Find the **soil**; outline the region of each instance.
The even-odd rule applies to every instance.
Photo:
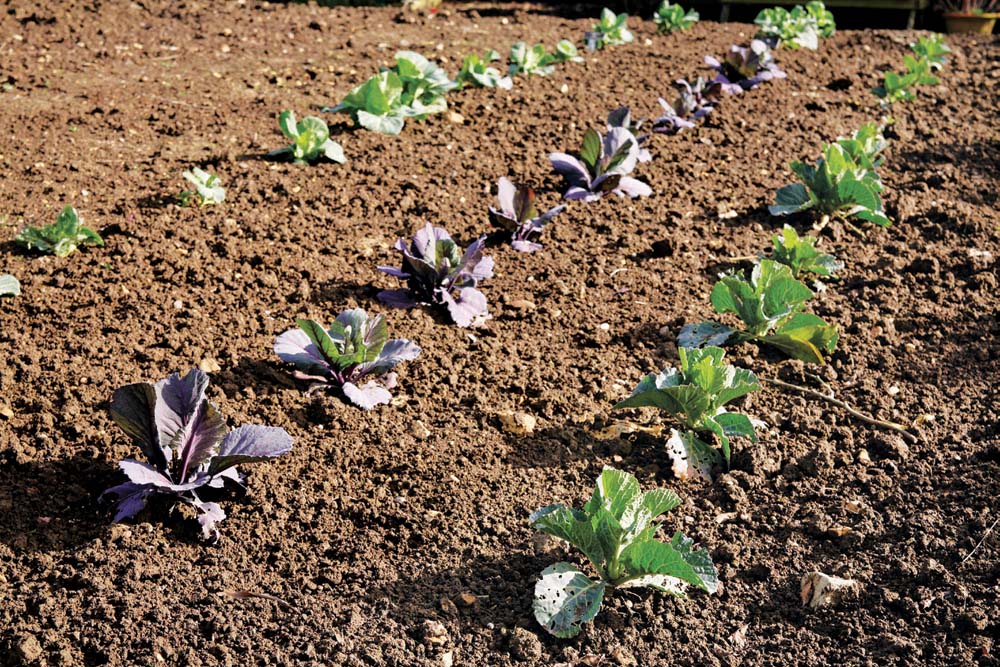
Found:
[[[71,203],[107,242],[64,259],[31,256],[5,241],[2,268],[21,278],[23,295],[0,302],[0,637],[5,665],[996,665],[1000,632],[998,533],[990,531],[1000,490],[997,177],[1000,44],[995,37],[950,37],[953,54],[938,84],[896,109],[883,173],[892,228],[851,230],[836,222],[824,231],[822,246],[847,263],[841,279],[817,297],[814,311],[841,329],[840,345],[827,367],[805,367],[743,345],[730,358],[760,374],[822,387],[878,417],[912,425],[918,444],[872,428],[825,404],[767,386],[743,402],[742,410],[768,423],[758,444],[738,442],[730,471],[712,481],[674,481],[661,438],[639,432],[602,441],[601,430],[619,421],[659,424],[653,411],[611,411],[642,375],[676,363],[675,337],[682,324],[711,317],[707,294],[729,257],[757,254],[782,223],[765,211],[776,188],[790,181],[789,161],[815,158],[821,145],[880,115],[872,88],[882,70],[900,66],[914,32],[840,31],[817,51],[780,51],[787,78],[723,102],[697,130],[650,140],[655,159],[637,171],[656,193],[650,199],[574,204],[545,232],[543,252],[525,255],[495,244],[496,277],[482,284],[494,318],[480,331],[461,330],[428,310],[389,311],[391,333],[416,340],[424,354],[402,367],[394,404],[363,413],[335,396],[306,397],[271,352],[272,340],[302,315],[325,320],[349,306],[384,312],[374,294],[394,284],[374,267],[399,261],[390,244],[427,222],[443,225],[464,245],[489,229],[485,211],[503,174],[534,185],[544,207],[557,205],[562,187],[545,155],[578,147],[585,127],[600,127],[607,111],[625,103],[648,118],[673,79],[706,73],[701,60],[749,37],[752,25],[703,22],[684,34],[658,36],[651,23],[632,20],[637,41],[561,67],[547,78],[518,79],[514,91],[465,90],[448,98],[452,112],[408,125],[398,138],[351,130],[344,116],[327,116],[350,162],[302,167],[262,159],[282,143],[275,116],[334,103],[402,46],[433,55],[453,70],[463,53],[580,36],[592,23],[514,5],[453,10],[426,22],[400,17],[399,10],[189,1],[37,3],[13,0],[0,18],[0,195],[4,238],[25,224],[46,224]],[[680,600],[650,591],[611,594],[595,622],[573,641],[550,638],[532,618],[534,580],[548,564],[578,556],[533,534],[528,513],[552,502],[581,506],[607,464],[634,472],[645,487],[669,486],[685,499],[664,521],[666,532],[680,527],[710,551],[720,570],[721,592]],[[190,514],[156,508],[116,526],[99,493],[120,479],[115,462],[136,452],[106,414],[113,389],[203,364],[213,370],[211,395],[230,422],[284,426],[296,440],[292,454],[252,469],[246,494],[227,497],[219,544],[203,544]],[[803,608],[798,581],[813,569],[859,581],[859,594],[822,610]],[[228,193],[224,205],[181,209],[170,198],[185,187],[179,172],[196,164],[220,175]],[[524,411],[538,421],[531,434],[510,433],[500,416]]]

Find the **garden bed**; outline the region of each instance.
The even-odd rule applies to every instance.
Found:
[[[375,267],[398,262],[391,245],[427,222],[444,225],[463,245],[490,230],[485,211],[503,174],[533,184],[544,208],[558,204],[563,186],[545,156],[577,146],[583,133],[623,103],[649,118],[674,79],[706,72],[701,61],[749,38],[754,26],[702,22],[686,33],[659,36],[651,23],[632,20],[638,41],[515,83],[513,91],[469,89],[449,96],[449,113],[408,124],[399,138],[348,130],[347,117],[325,114],[349,162],[305,167],[264,161],[263,154],[284,144],[275,117],[285,107],[303,114],[339,99],[403,46],[435,58],[454,71],[465,53],[507,49],[515,41],[579,40],[592,23],[518,8],[454,10],[431,21],[397,20],[399,9],[338,9],[246,3],[14,3],[0,19],[0,164],[1,236],[10,240],[22,225],[47,223],[71,203],[107,243],[63,259],[30,256],[4,241],[2,270],[20,277],[23,295],[0,302],[0,408],[0,652],[7,664],[126,665],[444,665],[594,665],[997,664],[999,559],[995,532],[965,561],[993,521],[1000,487],[997,180],[1000,45],[994,37],[955,37],[942,81],[896,109],[883,175],[892,227],[853,233],[834,221],[822,245],[847,264],[841,279],[819,296],[813,310],[842,331],[838,350],[820,370],[735,348],[729,358],[759,374],[815,385],[816,373],[841,397],[885,419],[918,425],[919,444],[875,430],[826,405],[765,387],[741,407],[768,424],[757,444],[737,443],[731,471],[712,481],[673,481],[661,439],[640,432],[603,440],[607,426],[624,419],[654,423],[653,412],[611,412],[642,375],[676,363],[680,326],[711,316],[707,293],[731,256],[756,255],[783,221],[767,214],[775,189],[791,181],[787,165],[881,114],[870,88],[902,59],[913,32],[839,32],[816,51],[778,51],[787,78],[723,102],[701,127],[650,141],[654,159],[637,171],[656,193],[648,199],[574,203],[547,228],[541,253],[525,254],[495,244],[496,277],[482,284],[494,317],[482,330],[461,330],[426,310],[389,311],[374,296],[395,282]],[[720,593],[681,600],[649,591],[611,596],[594,624],[573,641],[549,637],[532,618],[532,589],[541,570],[563,557],[563,546],[538,540],[526,517],[551,502],[581,505],[605,463],[636,473],[643,485],[674,488],[685,504],[665,518],[710,551],[720,571]],[[252,470],[246,497],[229,501],[219,544],[204,544],[186,512],[152,513],[116,526],[99,493],[120,479],[115,462],[135,453],[106,412],[113,389],[201,365],[212,371],[212,398],[233,422],[281,425],[296,441],[289,456]],[[402,367],[393,403],[365,413],[333,396],[306,397],[271,351],[274,338],[303,316],[325,321],[348,306],[388,313],[391,335],[414,339],[424,354]],[[859,580],[862,594],[831,609],[807,610],[799,598],[799,578],[813,569]],[[221,175],[228,195],[221,206],[181,209],[170,200],[193,164]],[[530,434],[510,433],[502,418],[518,411],[538,420]]]

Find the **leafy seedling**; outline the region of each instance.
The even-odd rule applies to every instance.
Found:
[[[571,563],[559,562],[545,569],[535,586],[533,608],[536,619],[550,634],[567,639],[580,633],[583,624],[595,618],[609,589],[648,587],[683,598],[688,584],[712,594],[718,590],[718,575],[709,553],[703,549],[695,549],[693,540],[678,531],[668,543],[656,539],[658,527],[652,519],[680,505],[680,499],[671,491],[657,489],[643,493],[637,480],[632,475],[606,466],[597,481],[595,491],[581,510],[556,504],[541,508],[531,515],[530,522],[536,529],[570,543],[585,555],[597,575],[596,580]]]
[[[390,69],[384,69],[350,91],[341,103],[333,107],[324,107],[323,112],[341,112],[350,114],[355,123],[368,130],[391,135],[399,134],[407,119],[422,120],[433,114],[440,113],[447,109],[446,94],[457,87],[458,83],[449,79],[446,70],[419,54],[411,51],[400,51],[395,54],[396,65]]]
[[[669,368],[661,373],[646,375],[628,398],[616,404],[614,408],[656,407],[671,415],[683,431],[673,430],[668,446],[677,476],[683,478],[698,474],[709,478],[712,468],[720,462],[718,451],[700,438],[699,434],[713,434],[718,437],[724,459],[728,465],[731,454],[730,438],[736,436],[748,437],[755,443],[757,439],[752,420],[744,414],[727,411],[725,407],[730,402],[759,389],[760,385],[755,375],[748,370],[737,368],[724,362],[725,351],[720,348],[711,346],[698,349],[679,348],[680,368]]]
[[[658,32],[663,34],[686,30],[693,26],[700,18],[699,13],[693,9],[685,11],[680,5],[670,3],[669,0],[663,0],[653,17],[653,20],[657,27]]]
[[[247,424],[229,431],[216,406],[206,398],[209,376],[197,369],[193,369],[183,377],[175,373],[155,384],[141,383],[128,385],[113,392],[110,410],[112,418],[140,450],[147,462],[126,458],[118,464],[130,481],[106,489],[103,495],[117,495],[115,522],[137,515],[152,497],[164,496],[189,505],[196,510],[204,538],[218,538],[217,524],[227,516],[217,503],[204,501],[199,495],[203,490],[222,488],[227,480],[241,485],[245,479],[234,466],[261,461],[279,456],[291,450],[292,438],[281,428]]]
[[[181,192],[178,198],[183,206],[187,206],[196,196],[200,201],[200,206],[222,203],[225,198],[225,190],[222,186],[219,178],[197,167],[193,167],[192,171],[183,171],[182,177],[194,185],[195,190]]]
[[[30,250],[36,250],[43,253],[53,254],[59,257],[65,257],[82,246],[92,245],[103,246],[104,242],[98,233],[88,227],[84,226],[76,210],[70,206],[66,206],[58,216],[56,223],[40,228],[28,226],[22,229],[15,237],[15,241]]]
[[[682,130],[695,127],[696,123],[711,113],[721,97],[723,91],[722,84],[716,81],[707,81],[699,76],[694,85],[683,79],[676,80],[674,84],[678,94],[676,101],[672,104],[660,97],[659,102],[664,111],[663,115],[653,120],[652,131],[664,134],[676,134]]]
[[[773,236],[773,247],[771,255],[771,259],[790,268],[793,277],[798,280],[802,280],[807,273],[829,278],[835,278],[837,271],[843,269],[844,264],[836,259],[833,255],[822,253],[815,248],[817,238],[812,236],[799,236],[795,229],[788,225],[784,225],[781,234]]]
[[[627,28],[628,15],[624,13],[618,14],[607,8],[602,8],[598,23],[594,25],[593,32],[599,33],[600,37],[597,43],[597,49],[606,46],[623,45],[634,41],[634,36]]]
[[[680,347],[696,348],[704,346],[717,346],[752,341],[775,347],[787,355],[805,362],[821,364],[825,362],[825,355],[834,352],[838,338],[837,329],[811,313],[802,312],[805,303],[815,295],[807,286],[793,277],[791,268],[771,259],[761,259],[754,267],[748,280],[741,271],[723,275],[713,288],[710,299],[715,311],[720,314],[734,313],[743,324],[742,330],[713,322],[704,322],[686,325],[676,340]]]
[[[872,92],[882,99],[882,106],[890,106],[896,102],[913,100],[915,94],[913,88],[923,85],[935,85],[939,83],[938,77],[933,74],[935,62],[925,58],[907,54],[904,58],[904,65],[906,69],[905,73],[885,72],[882,85],[872,89]]]
[[[597,131],[590,129],[585,133],[579,158],[563,153],[551,153],[549,157],[554,169],[566,179],[569,188],[563,197],[570,200],[595,201],[610,192],[620,197],[628,196],[633,198],[652,195],[652,190],[648,185],[627,175],[633,171],[639,159],[640,149],[630,130],[618,127],[611,128],[603,139]]]
[[[919,37],[916,43],[911,44],[911,49],[918,58],[927,61],[931,70],[938,71],[942,69],[947,62],[947,55],[951,53],[951,50],[945,41],[942,35],[933,32],[932,34]]]
[[[827,10],[822,2],[814,1],[804,6],[796,6],[789,10],[782,7],[777,7],[761,10],[754,22],[759,28],[757,37],[765,41],[773,48],[780,46],[792,49],[805,48],[817,50],[820,38],[828,38],[835,33],[835,24],[832,13]]]
[[[878,142],[873,140],[866,145],[864,140],[850,139],[823,147],[822,156],[815,166],[795,161],[790,166],[801,182],[784,186],[776,192],[775,203],[769,206],[770,214],[780,216],[815,209],[823,215],[822,226],[833,216],[855,217],[887,228],[891,223],[884,213],[881,197],[882,186],[879,176],[873,169],[874,161],[868,151],[874,149]]]
[[[530,187],[522,185],[516,186],[506,177],[500,177],[498,184],[499,210],[489,206],[489,219],[494,226],[510,234],[512,248],[522,252],[534,252],[542,249],[541,245],[530,239],[540,234],[547,222],[566,208],[562,204],[540,215],[535,206],[535,193]]]
[[[714,81],[721,84],[723,91],[730,94],[735,94],[754,89],[762,83],[770,80],[785,78],[786,74],[774,62],[771,50],[763,40],[754,39],[748,47],[732,45],[722,62],[711,56],[705,56],[705,63],[717,71]]]
[[[267,157],[291,156],[295,164],[304,164],[313,162],[322,157],[343,164],[346,160],[342,147],[336,142],[331,139],[327,124],[320,118],[308,116],[297,122],[294,113],[288,109],[279,114],[279,125],[284,136],[294,142],[288,146],[269,152]]]
[[[0,277],[0,296],[19,296],[21,293],[21,287],[19,281],[15,276],[8,274],[2,274]]]
[[[407,308],[423,305],[444,306],[452,319],[459,327],[477,327],[489,319],[486,297],[476,288],[479,282],[493,276],[493,258],[483,256],[485,236],[472,243],[463,254],[457,245],[443,228],[428,225],[416,232],[409,246],[400,238],[394,246],[403,256],[402,268],[381,266],[377,269],[407,282],[406,289],[381,291],[377,297],[392,307]]]
[[[388,327],[382,315],[370,318],[363,309],[351,309],[339,314],[328,330],[316,321],[305,319],[296,319],[298,327],[282,334],[275,340],[274,351],[284,361],[296,366],[295,378],[310,383],[310,392],[318,389],[331,388],[341,391],[352,403],[365,410],[391,402],[389,390],[396,386],[397,378],[392,369],[400,363],[414,359],[421,353],[420,348],[407,339],[388,339]]]
[[[467,55],[463,60],[462,66],[456,78],[457,87],[460,89],[466,86],[472,86],[507,89],[512,89],[513,83],[510,77],[502,75],[496,68],[491,67],[489,63],[500,60],[500,55],[494,50],[490,50],[482,57],[476,54]]]
[[[579,55],[574,44],[567,40],[561,40],[553,53],[547,53],[544,44],[537,44],[531,47],[524,42],[518,42],[512,45],[510,55],[509,76],[521,75],[528,76],[534,75],[547,76],[553,72],[556,64],[567,62],[580,62],[584,60]]]

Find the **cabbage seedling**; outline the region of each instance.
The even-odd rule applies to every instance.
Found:
[[[471,54],[464,57],[462,66],[456,78],[458,89],[467,85],[492,88],[494,87],[508,90],[512,88],[513,84],[510,76],[504,76],[495,68],[490,66],[489,63],[500,59],[500,55],[494,50],[490,50],[482,57],[476,54]]]
[[[19,281],[15,276],[8,274],[2,274],[0,277],[0,296],[19,296],[21,293],[21,287]]]
[[[693,9],[686,11],[679,5],[670,3],[669,0],[663,0],[653,17],[653,20],[657,27],[658,32],[664,34],[686,30],[693,26],[700,18],[699,13]]]
[[[705,63],[717,71],[715,79],[726,93],[735,94],[756,88],[761,83],[775,79],[785,78],[786,74],[774,62],[770,48],[763,40],[754,39],[748,47],[733,45],[727,53],[722,62],[711,56],[705,56]]]
[[[308,116],[297,122],[294,113],[287,109],[279,114],[279,125],[285,137],[291,139],[293,143],[288,146],[269,152],[267,157],[276,157],[290,155],[296,164],[306,164],[323,157],[335,162],[342,163],[346,161],[342,147],[336,142],[331,139],[327,124],[320,118]]]
[[[821,364],[825,362],[825,355],[834,352],[838,338],[837,330],[815,315],[803,312],[804,304],[815,295],[807,286],[793,277],[791,268],[771,259],[761,259],[754,267],[748,280],[742,273],[723,274],[711,292],[710,300],[717,314],[734,313],[745,327],[739,330],[713,321],[686,325],[678,336],[677,342],[680,347],[696,348],[752,341],[775,347],[791,357],[807,362]]]
[[[633,475],[606,466],[598,479],[592,496],[582,509],[573,509],[558,504],[540,508],[529,517],[532,527],[570,543],[586,556],[598,577],[592,578],[572,563],[560,562],[545,569],[535,586],[533,608],[536,620],[551,634],[565,638],[577,635],[584,624],[595,618],[609,589],[648,587],[684,598],[686,587],[692,585],[711,594],[718,590],[718,575],[707,550],[694,548],[694,541],[677,531],[669,542],[659,541],[656,536],[659,526],[653,523],[654,518],[679,506],[681,501],[673,492],[661,489],[644,492]]]
[[[113,393],[110,410],[112,418],[140,450],[147,462],[126,458],[118,464],[130,481],[106,489],[103,495],[117,495],[115,522],[136,516],[152,497],[164,496],[189,505],[196,510],[203,537],[218,539],[217,524],[227,516],[217,503],[202,500],[199,494],[202,490],[222,488],[226,480],[242,484],[244,478],[234,466],[273,458],[291,451],[292,438],[281,428],[247,424],[230,431],[215,405],[206,398],[209,376],[197,369],[193,369],[183,379],[177,372],[155,384],[141,383],[124,386]]]
[[[652,190],[648,185],[629,176],[637,164],[640,153],[637,141],[629,130],[619,127],[610,129],[604,138],[593,129],[586,130],[579,158],[563,153],[551,153],[549,157],[554,169],[564,177],[570,186],[564,197],[571,200],[596,201],[609,192],[621,197],[629,196],[633,198],[652,195]]]
[[[832,13],[827,10],[821,1],[808,2],[805,7],[798,5],[789,10],[782,7],[763,9],[757,16],[754,22],[759,27],[758,38],[766,41],[773,47],[781,46],[792,49],[805,48],[817,50],[820,37],[827,38],[835,33],[835,23]]]
[[[446,70],[419,54],[411,51],[400,51],[395,54],[396,65],[391,69],[381,71],[350,91],[341,103],[333,107],[325,107],[323,111],[349,113],[356,124],[369,130],[396,136],[402,129],[407,118],[422,120],[432,114],[443,112],[448,106],[444,95],[459,86],[456,82],[449,79]]]
[[[794,228],[786,224],[783,228],[781,234],[773,236],[773,247],[770,259],[789,267],[794,278],[800,280],[808,273],[830,278],[834,278],[837,271],[843,269],[844,264],[836,259],[833,255],[822,253],[816,249],[815,245],[817,241],[816,237],[806,235],[800,237]]]
[[[59,257],[65,257],[82,246],[90,245],[103,246],[104,242],[98,233],[82,224],[82,220],[75,209],[67,205],[59,214],[56,223],[40,228],[26,226],[17,235],[14,240],[28,249],[55,255]]]
[[[698,77],[694,85],[683,79],[676,80],[674,85],[678,92],[677,100],[672,105],[660,97],[659,102],[665,113],[653,121],[652,128],[654,132],[666,134],[676,134],[682,130],[695,127],[696,122],[710,114],[722,96],[722,84],[716,81],[707,82],[703,77]]]
[[[493,258],[482,256],[486,237],[482,236],[468,247],[464,254],[443,228],[428,225],[416,232],[410,245],[400,238],[394,246],[403,256],[402,268],[379,266],[379,270],[407,282],[407,288],[379,292],[378,298],[392,307],[409,308],[418,305],[445,306],[452,320],[460,327],[478,327],[490,318],[485,297],[477,288],[479,282],[493,276]]]
[[[533,236],[539,235],[547,222],[565,209],[564,204],[553,208],[543,214],[539,215],[535,206],[535,193],[530,187],[522,185],[516,186],[506,177],[500,177],[498,185],[499,210],[489,206],[489,219],[494,226],[510,234],[512,248],[522,252],[534,252],[542,249],[541,245],[530,240]]]
[[[388,339],[388,327],[382,314],[370,319],[363,309],[345,310],[338,315],[328,330],[316,321],[305,319],[296,319],[299,328],[282,333],[275,341],[274,351],[284,361],[296,366],[295,378],[310,383],[310,391],[327,387],[338,389],[353,403],[365,410],[391,402],[389,390],[397,384],[397,378],[392,369],[400,363],[414,359],[421,353],[420,348],[407,339]]]
[[[918,58],[927,61],[931,70],[935,71],[941,70],[947,62],[946,55],[952,52],[941,35],[933,32],[932,34],[919,37],[916,43],[910,45],[911,49]]]
[[[616,404],[614,408],[643,407],[656,407],[670,414],[682,428],[681,433],[674,429],[668,445],[676,474],[682,478],[690,476],[694,471],[709,478],[713,466],[720,462],[716,450],[698,436],[699,432],[715,434],[719,439],[724,459],[728,463],[730,459],[730,437],[741,436],[757,441],[753,423],[746,415],[726,411],[725,406],[734,400],[761,388],[753,372],[724,363],[725,352],[720,348],[711,346],[700,349],[687,349],[683,346],[678,348],[680,368],[669,368],[661,373],[646,375],[628,398]]]
[[[594,25],[593,31],[600,34],[596,47],[601,48],[608,45],[623,45],[634,41],[634,36],[626,27],[628,17],[627,13],[616,14],[608,8],[603,8],[598,23]]]
[[[185,191],[180,193],[179,198],[181,205],[187,206],[193,197],[198,197],[202,206],[221,203],[225,200],[225,190],[222,186],[219,178],[197,167],[193,167],[192,171],[183,171],[182,177],[194,185],[196,191]]]

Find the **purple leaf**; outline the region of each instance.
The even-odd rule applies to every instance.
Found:
[[[500,206],[500,210],[509,217],[512,217],[517,220],[515,209],[514,200],[516,189],[513,183],[505,177],[500,177],[498,184],[498,198]]]
[[[540,244],[524,240],[516,240],[511,243],[512,248],[517,251],[524,252],[535,252],[540,250],[543,248]]]
[[[198,488],[206,483],[207,478],[202,475],[187,483],[176,484],[168,477],[148,464],[131,459],[125,459],[119,462],[119,467],[126,475],[132,483],[139,485],[152,486],[162,490],[178,493]]]
[[[549,158],[554,169],[563,176],[570,185],[577,188],[590,189],[591,177],[584,163],[574,157],[564,153],[550,153]]]
[[[400,363],[414,359],[420,354],[421,348],[407,339],[393,339],[386,342],[376,359],[359,365],[356,370],[358,377],[372,372],[387,371]]]
[[[177,373],[172,374],[155,385],[158,400],[155,411],[161,447],[170,448],[178,432],[189,422],[204,399],[209,380],[208,376],[199,369],[192,369],[183,378]]]
[[[395,308],[409,308],[417,306],[418,302],[414,299],[412,293],[406,289],[398,289],[394,290],[384,290],[378,293],[377,298],[384,303]]]
[[[650,196],[653,193],[649,185],[630,177],[622,177],[619,181],[617,188],[613,192],[621,196],[626,195],[633,198]]]
[[[284,361],[306,369],[307,373],[317,373],[322,377],[331,368],[318,349],[302,329],[292,329],[278,336],[273,347],[275,353]]]
[[[129,481],[109,488],[103,492],[102,496],[110,494],[117,496],[116,511],[113,522],[119,522],[124,519],[133,517],[145,508],[149,496],[156,492],[155,487],[148,485],[140,485]]]
[[[216,525],[226,518],[226,514],[217,503],[209,502],[196,501],[191,503],[199,512],[197,519],[202,529],[202,539],[217,541],[219,537],[219,532]]]
[[[391,399],[391,395],[389,391],[375,381],[370,381],[360,387],[350,382],[345,382],[342,389],[345,395],[352,403],[365,410],[369,410],[380,404],[388,404]]]
[[[161,469],[167,469],[167,457],[161,445],[155,417],[157,397],[155,388],[146,382],[124,386],[114,392],[111,403],[110,412],[114,421],[133,441],[153,465]]]
[[[485,296],[475,288],[468,287],[459,290],[459,299],[454,299],[449,292],[444,294],[444,299],[453,321],[459,326],[464,328],[481,326],[490,316],[487,309],[487,304]]]
[[[391,276],[402,279],[406,279],[410,277],[411,274],[399,269],[393,267],[385,266],[378,266],[377,270],[381,271]],[[405,246],[404,249],[405,252]]]
[[[225,423],[215,406],[204,399],[193,416],[175,436],[171,445],[181,469],[179,479],[181,483],[187,482],[190,474],[196,473],[199,467],[213,456],[226,431]]]
[[[257,425],[245,425],[235,429],[226,435],[220,444],[218,454],[214,457],[208,470],[209,474],[216,475],[235,465],[260,461],[267,458],[273,458],[290,452],[293,440],[283,428]]]

